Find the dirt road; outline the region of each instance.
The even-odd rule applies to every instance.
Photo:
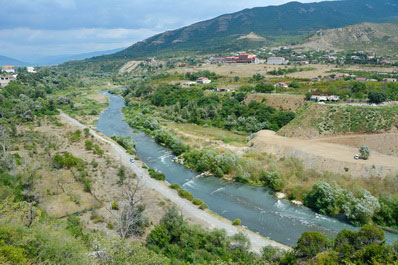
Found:
[[[355,160],[354,155],[358,153],[358,148],[322,141],[322,139],[308,140],[278,136],[275,132],[263,130],[257,133],[257,136],[253,139],[254,147],[258,150],[274,154],[278,156],[295,156],[304,161],[306,165],[312,168],[339,173],[345,173],[345,168],[348,168],[351,175],[355,177],[368,177],[372,175],[379,175],[383,177],[398,171],[398,157],[385,155],[372,150],[369,160]]]
[[[109,145],[113,151],[113,155],[120,159],[121,163],[132,168],[132,169],[138,177],[141,177],[145,187],[153,189],[176,205],[181,211],[185,218],[194,219],[203,225],[202,226],[208,229],[225,229],[228,235],[233,235],[240,232],[244,232],[248,237],[251,243],[251,247],[253,251],[258,252],[265,246],[272,246],[287,250],[289,249],[289,247],[261,236],[258,234],[241,227],[233,226],[230,221],[219,216],[214,215],[207,211],[203,211],[194,206],[192,203],[184,199],[180,198],[176,192],[168,187],[167,183],[155,180],[150,177],[147,171],[142,168],[142,164],[139,162],[132,164],[130,162],[130,155],[120,146],[94,130],[90,129],[91,134],[97,139]],[[83,129],[88,127],[80,123],[66,114],[61,112],[60,116],[64,122],[67,122]]]

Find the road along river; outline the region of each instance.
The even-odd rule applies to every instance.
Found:
[[[125,122],[121,109],[126,105],[121,97],[104,92],[110,98],[109,107],[101,115],[95,125],[98,131],[107,136],[118,135],[128,135],[133,137],[136,143],[136,155],[151,168],[156,169],[164,173],[168,182],[178,184],[186,190],[192,193],[194,197],[202,200],[208,205],[209,209],[223,217],[232,220],[239,218],[244,226],[251,230],[280,243],[291,246],[295,244],[302,233],[308,231],[318,231],[330,236],[334,236],[342,229],[356,230],[357,228],[333,218],[320,215],[305,207],[294,205],[287,200],[278,200],[267,188],[256,187],[235,183],[228,183],[214,177],[194,178],[199,174],[171,160],[175,157],[170,150],[158,144],[143,132],[134,130]],[[385,233],[389,243],[398,240],[398,234]]]

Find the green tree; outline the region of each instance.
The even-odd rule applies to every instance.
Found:
[[[298,240],[296,248],[297,254],[302,257],[313,257],[317,255],[317,254],[326,250],[327,250],[328,246],[328,239],[322,234],[318,232],[304,232]]]
[[[371,92],[368,94],[368,98],[371,103],[379,104],[385,102],[387,99],[387,95],[385,93],[381,92]]]
[[[370,152],[371,152],[368,146],[364,145],[362,145],[359,149],[360,154],[360,158],[364,160],[368,160],[369,156],[370,156]]]

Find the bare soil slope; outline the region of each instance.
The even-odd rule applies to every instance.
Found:
[[[341,28],[324,30],[320,31],[309,39],[309,41],[303,45],[299,45],[309,48],[334,49],[348,49],[365,50],[369,52],[377,52],[378,54],[382,53],[388,55],[397,56],[398,40],[398,23],[364,23]]]
[[[342,145],[328,142],[324,142],[318,139],[314,140],[308,140],[293,138],[289,138],[276,135],[273,131],[260,131],[252,141],[254,148],[260,151],[271,153],[280,157],[289,156],[294,156],[302,160],[306,166],[319,170],[339,173],[344,174],[348,168],[348,173],[355,177],[368,177],[377,175],[383,177],[390,174],[398,173],[398,157],[390,156],[382,154],[376,151],[373,151],[369,160],[355,160],[354,155],[358,153],[358,149],[351,146]]]

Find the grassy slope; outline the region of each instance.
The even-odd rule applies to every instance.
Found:
[[[326,105],[311,104],[306,107],[292,122],[280,130],[279,134],[283,136],[294,137],[308,137],[310,138],[322,135],[327,135],[351,133],[374,133],[387,131],[393,128],[394,124],[397,124],[398,120],[398,115],[397,108],[389,107],[360,107],[348,106]]]

